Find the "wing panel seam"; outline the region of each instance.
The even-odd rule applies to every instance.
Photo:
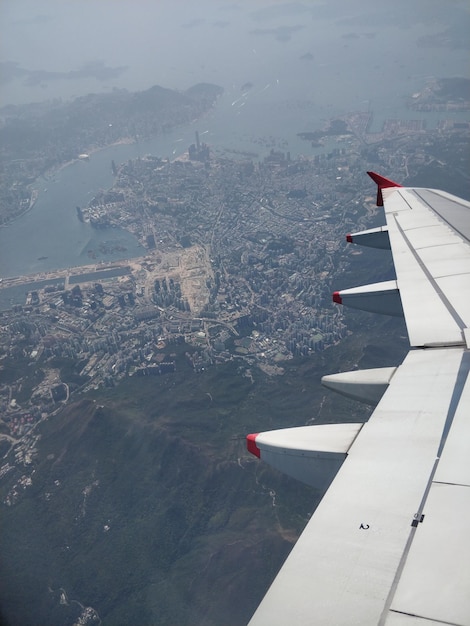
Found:
[[[470,487],[470,484],[464,483],[455,482],[441,481],[435,480],[437,481],[433,481],[433,484],[437,484],[444,485],[462,487]]]
[[[463,352],[453,390],[436,457],[420,504],[418,510],[415,514],[415,519],[419,519],[423,512],[437,469],[443,450],[467,380],[470,367],[470,352]],[[391,610],[391,606],[415,535],[418,528],[417,526],[412,526],[388,595],[384,607],[381,617],[379,621],[379,626],[385,626],[387,613]]]
[[[466,324],[462,319],[450,302],[437,283],[434,277],[430,273],[426,266],[424,265],[416,251],[412,246],[405,232],[397,219],[397,215],[394,215],[395,223],[399,232],[402,236],[411,253],[426,276],[433,287],[436,293],[462,332],[465,327],[466,329]],[[397,281],[398,283],[398,276]]]
[[[414,188],[413,192],[429,209],[443,221],[446,225],[450,227],[452,231],[454,231],[460,235],[468,243],[468,238],[454,225],[449,221],[434,207]]]
[[[445,621],[434,618],[429,618],[425,616],[409,613],[402,611],[398,611],[390,608],[390,612],[399,615],[403,615],[411,617],[416,617],[423,620],[424,621],[430,621],[430,622],[442,624],[446,626],[459,626],[459,624],[452,622]]]

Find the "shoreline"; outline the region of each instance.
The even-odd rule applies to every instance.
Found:
[[[39,195],[40,191],[37,187],[38,181],[42,178],[47,181],[66,168],[80,160],[77,154],[77,157],[66,162],[53,165],[37,176],[33,183],[26,184],[26,189],[31,191],[31,198],[28,207],[21,211],[5,222],[0,224],[0,228],[6,228],[25,215],[34,208]],[[109,144],[101,146],[90,147],[87,152],[89,156],[110,148],[114,146],[138,144],[140,140],[143,142],[160,136],[166,134],[165,132],[159,132],[144,137],[134,138],[129,136],[123,137]],[[200,117],[193,118],[184,124],[177,124],[167,130],[171,131],[180,126],[190,125],[193,124],[204,117],[210,111],[204,111]]]
[[[0,228],[7,228],[17,220],[25,215],[34,208],[40,193],[40,189],[37,188],[38,182],[42,177],[46,181],[51,179],[57,174],[66,168],[80,160],[78,156],[77,157],[66,162],[54,165],[47,169],[36,178],[34,182],[27,185],[26,189],[32,193],[28,207],[18,213],[10,219],[0,225]],[[105,150],[118,145],[129,145],[134,143],[138,143],[138,141],[129,137],[125,137],[108,145],[92,148],[86,153],[90,156],[102,150]]]

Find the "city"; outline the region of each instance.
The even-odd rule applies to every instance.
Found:
[[[436,131],[424,131],[421,124],[386,123],[380,136],[365,135],[363,115],[351,114],[338,124],[342,132],[334,135],[335,147],[330,152],[310,158],[291,159],[289,153],[273,150],[261,161],[228,158],[226,154],[215,154],[197,138],[184,156],[174,161],[149,156],[118,165],[111,164],[116,175],[114,187],[95,196],[88,206],[77,209],[77,219],[88,221],[97,228],[121,227],[130,230],[147,250],[146,256],[113,263],[93,263],[93,250],[89,251],[91,266],[2,280],[0,290],[28,283],[25,301],[2,313],[0,331],[8,380],[0,388],[3,438],[11,444],[26,434],[41,420],[58,411],[76,393],[103,386],[114,386],[122,377],[170,374],[176,367],[172,354],[175,344],[187,345],[187,358],[196,373],[214,364],[240,359],[272,376],[283,374],[282,362],[297,356],[307,356],[334,344],[349,332],[341,311],[330,303],[333,276],[343,272],[358,252],[343,245],[345,233],[372,226],[379,219],[374,194],[361,168],[365,159],[398,179],[434,162],[426,149],[430,141],[451,142],[469,132],[468,126],[442,123]],[[63,363],[76,364],[69,380],[60,379]]]
[[[180,94],[156,87],[137,96],[119,90],[62,103],[58,101],[3,110],[0,141],[5,164],[0,183],[0,217],[4,238],[18,247],[0,279],[0,421],[2,532],[2,600],[18,623],[143,624],[246,624],[323,494],[270,470],[247,453],[245,434],[278,428],[367,421],[371,409],[334,396],[319,385],[324,373],[397,365],[408,348],[404,321],[345,311],[331,302],[332,290],[393,278],[388,252],[360,250],[345,243],[345,234],[384,223],[374,187],[364,172],[370,168],[404,184],[440,188],[465,198],[468,194],[469,83],[436,81],[395,108],[382,109],[372,100],[345,100],[343,114],[325,112],[319,130],[313,99],[297,101],[286,91],[289,127],[249,128],[241,144],[230,139],[238,114],[248,113],[250,102],[239,102],[239,86],[229,99],[222,140],[214,134],[213,108],[221,88],[203,85]],[[52,226],[39,231],[62,177],[67,178],[54,222],[72,224],[73,236],[61,238]],[[59,241],[79,250],[76,265],[58,258]],[[17,224],[38,216],[31,236],[15,237]],[[83,183],[99,165],[107,172],[106,184]],[[312,123],[297,124],[298,106],[312,113]],[[31,243],[30,262],[15,266]],[[80,170],[76,187],[67,175]],[[158,134],[147,155],[148,136]]]

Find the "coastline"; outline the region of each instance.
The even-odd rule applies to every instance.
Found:
[[[36,179],[35,183],[31,183],[27,188],[29,191],[31,188],[31,195],[28,207],[21,211],[9,220],[1,224],[0,225],[1,228],[7,228],[12,224],[18,219],[25,215],[33,209],[36,203],[39,196],[39,189],[32,187],[36,182],[38,180]]]
[[[49,168],[35,179],[34,182],[27,185],[27,190],[31,191],[31,195],[29,205],[23,210],[19,212],[10,219],[0,225],[1,228],[6,228],[25,215],[33,209],[36,203],[40,193],[40,189],[37,186],[39,179],[49,180],[64,169],[80,160],[78,156],[77,157],[66,162],[54,165]],[[137,142],[136,140],[130,137],[124,137],[110,144],[102,146],[90,148],[87,153],[89,155],[95,154],[100,151],[105,150],[118,145],[129,145]]]
[[[97,146],[92,146],[84,148],[87,154],[91,155],[114,146],[136,144],[140,141],[144,142],[165,134],[166,131],[172,131],[176,128],[192,124],[199,120],[216,106],[219,96],[217,96],[208,109],[200,112],[200,114],[183,122],[171,124],[147,135],[136,137],[125,136],[108,144]],[[38,182],[42,177],[45,180],[49,180],[62,170],[79,160],[78,153],[76,157],[62,163],[56,163],[37,175],[33,182],[25,184],[24,188],[30,193],[30,202],[26,208],[17,212],[8,219],[0,224],[0,227],[7,227],[26,214],[33,209],[39,195]]]

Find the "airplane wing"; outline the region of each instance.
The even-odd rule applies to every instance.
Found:
[[[273,466],[309,484],[329,488],[251,620],[250,625],[384,625],[391,626],[470,625],[470,381],[470,203],[439,190],[403,187],[373,172],[368,173],[378,185],[377,203],[384,206],[387,226],[346,236],[349,242],[381,248],[391,248],[397,280],[335,292],[333,298],[338,304],[405,317],[411,349],[399,367],[357,371],[323,377],[322,384],[345,395],[377,406],[366,424],[341,424],[301,427],[247,435],[248,450]]]

